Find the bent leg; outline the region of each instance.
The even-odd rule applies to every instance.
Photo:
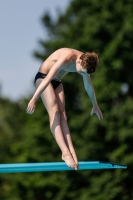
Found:
[[[56,141],[62,152],[62,155],[65,156],[65,161],[68,166],[73,168],[76,169],[77,169],[77,166],[69,150],[67,145],[66,144],[62,130],[60,122],[60,115],[58,103],[55,93],[55,92],[52,85],[50,83],[41,95],[42,100],[45,106],[49,116],[50,126],[51,131]],[[38,87],[42,80],[43,79],[38,79],[36,82],[36,87]]]
[[[68,126],[66,114],[65,109],[65,100],[63,86],[61,83],[56,89],[55,92],[57,99],[59,107],[60,117],[60,121],[62,130],[66,144],[68,147],[73,157],[76,164],[78,165],[78,161],[75,151],[72,141],[69,128]]]

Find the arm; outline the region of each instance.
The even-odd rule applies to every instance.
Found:
[[[34,112],[35,108],[36,102],[41,94],[46,88],[52,79],[57,75],[60,70],[62,66],[65,62],[66,61],[66,57],[64,56],[62,56],[53,66],[47,75],[45,79],[43,79],[43,80],[36,90],[32,98],[29,103],[27,108],[27,112],[28,114],[32,114]]]
[[[45,78],[46,79],[43,79],[41,83],[36,90],[32,98],[33,99],[37,101],[37,100],[41,94],[46,88],[50,82],[54,77],[57,77],[55,76],[59,73],[62,63],[63,65],[63,59],[61,59],[57,61],[53,66]]]
[[[99,108],[96,98],[95,92],[92,84],[91,79],[89,74],[84,73],[83,76],[83,80],[85,89],[91,101],[93,106],[92,110],[90,114],[91,115],[95,113],[96,113],[97,117],[98,115],[99,120],[103,118],[101,110]]]

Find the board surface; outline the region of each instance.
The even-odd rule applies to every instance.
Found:
[[[53,171],[60,171],[71,170],[75,170],[70,168],[64,163],[66,162],[51,162],[47,163],[43,162],[45,163],[26,163],[8,164],[0,164],[0,173],[10,173],[27,172],[36,172]],[[94,161],[83,161],[79,162],[79,169],[77,170],[91,170],[108,169],[113,169],[120,168],[125,169],[128,167],[125,165],[123,165],[106,162]]]

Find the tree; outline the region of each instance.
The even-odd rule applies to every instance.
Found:
[[[111,1],[113,0],[101,1],[97,0],[93,1],[89,1],[83,0],[82,2],[78,0],[72,1],[65,14],[60,15],[57,21],[53,20],[48,13],[43,16],[42,20],[43,24],[47,29],[51,39],[47,41],[40,40],[40,44],[44,51],[40,52],[36,51],[34,55],[38,58],[43,60],[51,53],[55,50],[64,46],[79,49],[84,52],[87,51],[96,51],[100,56],[100,69],[92,76],[93,84],[94,84],[99,104],[104,114],[104,120],[100,123],[93,117],[88,119],[88,112],[85,112],[90,108],[90,104],[83,89],[82,80],[76,75],[71,75],[63,80],[66,93],[66,105],[71,132],[72,132],[75,145],[80,159],[97,159],[123,163],[127,164],[129,172],[125,171],[106,172],[97,177],[93,172],[89,184],[90,188],[91,188],[92,182],[99,182],[97,192],[93,187],[89,191],[86,196],[96,200],[105,198],[110,199],[131,199],[133,196],[132,189],[132,179],[129,175],[132,169],[132,163],[133,159],[131,154],[132,150],[132,126],[133,119],[132,114],[133,108],[132,104],[133,94],[132,68],[133,58],[132,44],[133,40],[132,36],[133,26],[133,16],[132,11],[133,5],[131,0],[125,1],[126,0]],[[125,84],[129,87],[129,89],[126,94],[122,92],[122,88]],[[112,195],[108,196],[108,189],[112,191]],[[101,188],[103,192],[100,197],[99,192]],[[116,173],[116,179],[114,182],[113,178]],[[113,183],[109,185],[109,179]],[[104,191],[101,187],[105,187]]]
[[[66,108],[68,117],[68,121],[75,147],[79,160],[100,160],[120,163],[128,165],[128,170],[96,171],[61,172],[16,174],[3,175],[0,179],[1,188],[0,197],[3,199],[21,200],[30,199],[40,200],[45,199],[60,199],[71,200],[69,199],[85,200],[89,199],[96,200],[106,199],[111,200],[128,200],[133,198],[132,186],[133,180],[131,175],[133,158],[132,155],[132,145],[133,141],[132,136],[133,118],[132,114],[133,108],[132,103],[133,97],[132,66],[133,61],[132,50],[133,15],[132,13],[133,7],[132,0],[119,0],[115,1],[109,0],[99,0],[87,1],[73,0],[64,14],[60,14],[56,22],[48,13],[42,17],[42,21],[48,32],[49,36],[48,41],[40,40],[40,44],[42,51],[38,50],[33,54],[42,61],[51,53],[57,49],[65,46],[83,51],[94,51],[98,53],[100,57],[100,67],[96,73],[91,76],[99,105],[104,115],[104,121],[98,121],[96,116],[88,117],[92,106],[84,90],[82,80],[77,74],[69,74],[63,78],[63,83],[66,96]],[[11,162],[14,158],[14,162],[44,162],[60,161],[60,152],[55,142],[50,134],[47,113],[46,116],[41,101],[38,101],[36,112],[30,116],[23,114],[27,104],[28,100],[22,100],[22,102],[15,105],[9,102],[7,103],[9,107],[12,106],[12,115],[6,119],[6,123],[5,127],[9,126],[11,120],[14,125],[9,127],[11,132],[16,134],[3,148],[11,147],[6,153],[7,157],[1,158],[2,162]],[[129,86],[129,90],[124,90],[128,93],[123,93],[120,88],[125,85]],[[16,122],[10,117],[17,114]],[[6,116],[9,114],[9,110],[4,110]],[[5,139],[1,139],[2,144]]]

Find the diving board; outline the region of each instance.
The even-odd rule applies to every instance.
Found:
[[[73,169],[68,167],[65,163],[66,162],[46,162],[48,163],[42,162],[44,163],[26,163],[8,164],[0,164],[0,174],[5,173],[14,173],[31,172],[37,172],[54,171],[58,171],[75,170]],[[93,161],[88,161],[86,162],[82,161],[80,162],[79,163],[79,169],[77,170],[93,170],[110,169],[115,169],[122,168],[120,169],[125,169],[128,167],[125,165],[115,164],[107,162]]]

